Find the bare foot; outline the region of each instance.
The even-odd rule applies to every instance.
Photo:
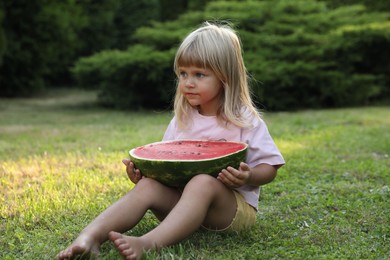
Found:
[[[124,259],[129,260],[138,260],[142,258],[142,255],[145,250],[154,249],[155,247],[151,242],[143,238],[139,237],[134,237],[126,236],[116,232],[111,231],[109,234],[109,238],[114,244],[117,249],[124,258]]]
[[[85,257],[88,259],[97,259],[99,255],[99,248],[100,244],[94,240],[89,237],[81,235],[69,246],[69,247],[57,254],[56,258],[59,260],[68,259],[72,259],[78,256],[82,257],[81,258]]]

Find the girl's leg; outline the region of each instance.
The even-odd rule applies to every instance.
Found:
[[[144,215],[149,208],[161,218],[167,215],[176,204],[179,199],[181,194],[175,189],[170,188],[155,181],[149,178],[144,178],[138,182],[136,186],[124,196],[105,210],[83,230],[75,241],[66,249],[62,251],[57,255],[57,259],[64,259],[71,258],[77,255],[90,254],[96,257],[99,253],[99,248],[100,244],[107,240],[109,231],[124,232],[134,227]]]
[[[237,206],[234,193],[217,179],[207,175],[197,175],[186,186],[179,201],[168,215],[155,229],[140,237],[130,237],[122,235],[116,232],[110,232],[109,237],[123,256],[127,259],[140,259],[144,250],[156,249],[176,243],[182,240],[194,232],[203,224],[211,228],[222,229],[229,226],[235,215]]]

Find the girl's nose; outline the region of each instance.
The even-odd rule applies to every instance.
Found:
[[[190,77],[189,77],[186,79],[185,86],[189,88],[193,88],[194,87],[194,83],[192,78]]]

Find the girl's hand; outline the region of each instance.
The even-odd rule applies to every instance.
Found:
[[[227,187],[232,188],[236,188],[240,187],[248,182],[250,178],[251,173],[251,169],[250,168],[246,163],[242,162],[241,162],[238,170],[232,167],[228,167],[227,169],[224,169],[218,174],[217,179],[224,183]]]
[[[133,162],[129,159],[123,159],[122,161],[126,166],[126,171],[129,178],[134,184],[136,184],[140,181],[139,180],[143,178],[143,177],[139,169],[136,169]]]

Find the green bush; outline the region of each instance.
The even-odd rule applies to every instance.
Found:
[[[101,52],[93,56],[80,59],[72,69],[72,71],[80,85],[85,87],[99,89],[99,98],[101,103],[107,106],[124,109],[153,108],[159,108],[168,106],[175,88],[174,79],[175,79],[172,66],[174,54],[172,51],[157,51],[150,47],[138,45],[134,45],[125,51],[114,50]]]
[[[333,70],[343,72],[346,78],[343,80],[349,83],[349,88],[344,91],[352,105],[353,104],[368,102],[373,99],[380,99],[383,97],[390,97],[390,63],[388,57],[390,57],[390,22],[372,23],[362,25],[346,26],[341,27],[333,32],[332,42],[324,55],[329,61],[333,61]]]
[[[129,44],[134,44],[133,35],[134,31],[139,27],[146,24],[153,19],[158,21],[159,15],[159,0],[139,0],[135,1],[121,0],[107,0],[103,1],[89,0],[83,0],[78,3],[82,8],[86,24],[79,33],[82,46],[79,54],[84,56],[91,55],[97,52],[107,49],[126,49]]]
[[[3,28],[0,25],[0,67],[2,63],[2,58],[4,54],[5,48],[5,40]],[[3,18],[3,13],[0,9],[0,24],[2,24]]]
[[[329,6],[334,7],[357,4],[364,4],[368,9],[380,11],[385,10],[389,11],[390,9],[390,1],[386,0],[342,0],[344,1],[336,0],[320,0],[326,2]]]
[[[30,96],[54,86],[68,86],[72,84],[69,69],[79,57],[90,55],[105,49],[116,48],[126,49],[130,43],[134,43],[132,35],[136,28],[147,23],[151,19],[157,19],[159,15],[159,0],[141,0],[137,1],[119,0],[108,0],[104,1],[88,0],[79,1],[73,0],[54,1],[40,0],[25,1],[21,0],[0,0],[0,13],[4,16],[0,22],[0,74],[0,96],[10,97],[23,96]]]
[[[146,64],[154,72],[153,80],[147,79],[146,86],[151,82],[158,86],[163,102],[154,101],[153,104],[165,104],[172,92],[162,93],[167,89],[173,89],[169,84],[174,85],[172,81],[154,82],[154,79],[166,79],[166,70],[171,76],[171,70],[162,68],[170,68],[174,51],[184,36],[205,20],[222,20],[232,23],[238,31],[243,43],[244,57],[248,70],[252,77],[252,90],[256,103],[269,110],[285,110],[310,108],[364,105],[389,95],[389,62],[386,58],[390,49],[389,30],[389,12],[369,12],[363,5],[343,6],[333,9],[329,8],[324,2],[311,0],[290,1],[286,0],[276,1],[211,1],[206,5],[204,10],[185,13],[173,21],[152,23],[150,26],[138,28],[133,37],[137,43],[145,46],[145,55],[129,55],[129,51],[125,52],[110,52],[103,55],[112,56],[111,70],[106,69],[102,75],[97,76],[95,65],[90,64],[88,68],[90,72],[79,73],[78,78],[81,85],[92,85],[87,82],[105,77],[93,85],[100,85],[102,101],[107,104],[122,107],[129,107],[127,100],[123,100],[124,105],[109,102],[122,102],[123,93],[130,88],[137,101],[136,106],[150,107],[151,102],[147,99],[138,98],[139,86],[144,84],[142,79],[137,76],[130,79],[118,74],[135,71],[148,75],[143,68]],[[166,60],[168,64],[150,62],[156,58],[163,53],[172,58]],[[121,73],[114,70],[119,66],[113,64],[127,58],[126,66],[120,65]],[[111,86],[110,76],[117,86],[102,87],[105,83]]]
[[[40,0],[29,1],[17,0],[12,1],[0,0],[0,9],[2,9],[4,14],[3,23],[1,24],[5,39],[6,45],[4,50],[3,61],[0,65],[0,96],[12,97],[19,96],[29,96],[45,89],[46,81],[51,82],[52,80],[63,81],[62,74],[71,64],[77,48],[80,45],[76,35],[76,28],[83,23],[77,18],[80,10],[75,4],[73,0],[62,1],[60,2]]]
[[[313,1],[281,1],[267,2],[252,2],[252,6],[238,5],[233,9],[240,8],[242,16],[236,16],[237,24],[244,45],[246,65],[253,78],[252,85],[256,101],[267,109],[286,110],[305,108],[310,108],[361,105],[367,104],[377,97],[386,95],[386,69],[390,64],[388,60],[384,59],[390,43],[387,36],[385,21],[389,18],[389,13],[368,13],[364,6],[355,6],[341,7],[334,10],[328,9],[325,4]],[[214,10],[218,10],[220,3],[226,17],[230,17],[229,11],[232,6],[226,2],[215,2],[211,5]],[[352,26],[360,29],[348,37],[334,31],[341,30],[346,26]],[[353,63],[353,60],[347,60],[340,53],[343,48],[345,57],[348,53],[365,61],[367,65]],[[381,29],[371,30],[370,24],[381,24]],[[385,55],[381,57],[371,55],[375,50]]]
[[[300,1],[301,5],[284,1],[278,1],[278,6],[264,5],[260,8],[261,12],[257,17],[260,25],[252,24],[250,30],[242,29],[241,36],[243,40],[247,65],[249,70],[255,79],[253,86],[256,99],[268,109],[288,110],[302,108],[332,107],[339,106],[361,105],[366,104],[379,96],[385,95],[386,77],[386,70],[390,63],[385,58],[390,43],[386,31],[388,27],[384,22],[372,23],[372,21],[385,21],[390,14],[376,13],[369,14],[363,6],[356,6],[344,7],[333,10],[328,10],[325,5],[313,2],[309,5],[304,5],[304,1]],[[340,33],[351,27],[356,28],[353,34]],[[357,64],[352,58],[348,60],[348,56],[364,61],[366,65],[362,63]],[[249,24],[254,20],[248,21],[244,19],[239,24]],[[373,55],[375,51],[385,55]]]

